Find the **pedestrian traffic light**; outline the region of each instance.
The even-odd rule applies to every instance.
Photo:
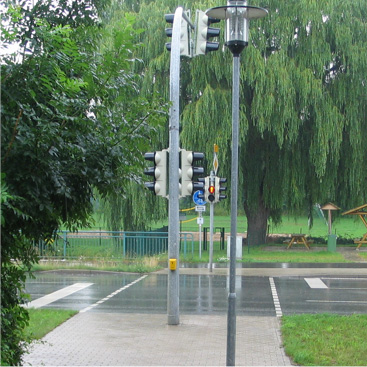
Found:
[[[215,202],[215,180],[214,176],[212,177],[209,176],[205,178],[205,201],[213,203]]]
[[[223,187],[222,184],[227,182],[227,179],[225,178],[215,177],[215,202],[219,202],[219,201],[227,198],[227,195],[221,194],[223,192],[227,190],[227,187]]]
[[[183,18],[182,17],[181,23],[180,46],[180,55],[184,56],[188,56],[190,57],[192,56],[191,47],[191,29],[187,21]],[[173,24],[174,18],[174,14],[166,14],[165,19],[167,23]],[[167,37],[172,37],[172,28],[166,28],[165,31]],[[169,42],[165,44],[167,50],[171,52],[171,46],[172,48],[171,42]]]
[[[204,174],[204,167],[195,167],[194,164],[196,161],[204,159],[204,153],[198,152],[188,151],[184,149],[181,149],[181,198],[193,194],[197,190],[204,190],[204,183],[199,181],[200,182],[194,182],[194,175]]]
[[[146,160],[154,162],[154,167],[150,167],[144,170],[144,173],[149,176],[153,176],[154,180],[153,182],[146,182],[145,185],[149,190],[153,191],[155,195],[166,197],[167,195],[166,185],[167,177],[167,150],[162,150],[164,151],[160,151],[145,153],[144,157]]]
[[[211,24],[220,22],[220,19],[216,19],[208,17],[203,11],[197,9],[196,16],[195,41],[195,56],[200,55],[204,55],[211,51],[215,51],[219,49],[219,42],[210,42],[207,40],[213,37],[218,37],[220,33],[220,28],[214,28],[208,26]]]

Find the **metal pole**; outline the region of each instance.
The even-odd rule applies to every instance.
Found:
[[[226,366],[235,366],[236,322],[236,296],[235,289],[236,267],[236,248],[237,226],[237,207],[238,185],[238,158],[239,136],[239,105],[240,59],[239,55],[233,55],[233,69],[232,104],[232,150],[231,173],[231,223],[230,246],[230,272],[229,285],[228,306],[227,329],[227,355]]]
[[[211,202],[210,205],[210,239],[209,258],[209,271],[212,272],[213,264],[213,238],[214,220],[214,203]]]
[[[201,260],[202,256],[202,224],[199,224],[199,257]],[[199,212],[199,216],[201,220],[202,217],[202,212]]]
[[[180,239],[179,224],[179,121],[180,70],[180,50],[181,28],[181,22],[183,14],[183,7],[178,7],[175,12],[172,31],[172,36],[170,62],[170,99],[171,103],[169,119],[169,214],[168,249],[168,259],[176,259],[177,265],[176,270],[168,270],[167,310],[168,325],[179,325],[179,243]]]

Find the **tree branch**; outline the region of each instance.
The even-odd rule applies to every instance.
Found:
[[[23,112],[23,110],[21,109],[18,115],[13,131],[12,137],[5,155],[3,159],[2,160],[2,165],[5,162],[9,154],[16,136],[17,132],[17,127],[18,125]]]

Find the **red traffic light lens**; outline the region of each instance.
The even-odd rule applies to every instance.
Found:
[[[208,190],[210,194],[214,194],[215,192],[215,187],[213,186],[209,186],[209,189]]]

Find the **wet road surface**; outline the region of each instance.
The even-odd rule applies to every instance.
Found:
[[[32,300],[42,300],[47,303],[42,307],[52,308],[71,309],[80,311],[116,313],[149,313],[164,314],[167,310],[167,275],[154,273],[148,275],[102,272],[56,271],[58,272],[36,272],[36,278],[27,280],[26,292],[30,294]],[[304,313],[322,313],[326,312],[342,314],[359,313],[367,313],[367,275],[355,276],[245,276],[237,275],[236,280],[236,308],[238,316],[279,316],[283,314]],[[217,315],[227,313],[229,277],[221,275],[200,275],[180,274],[180,312],[184,314],[196,314]]]

